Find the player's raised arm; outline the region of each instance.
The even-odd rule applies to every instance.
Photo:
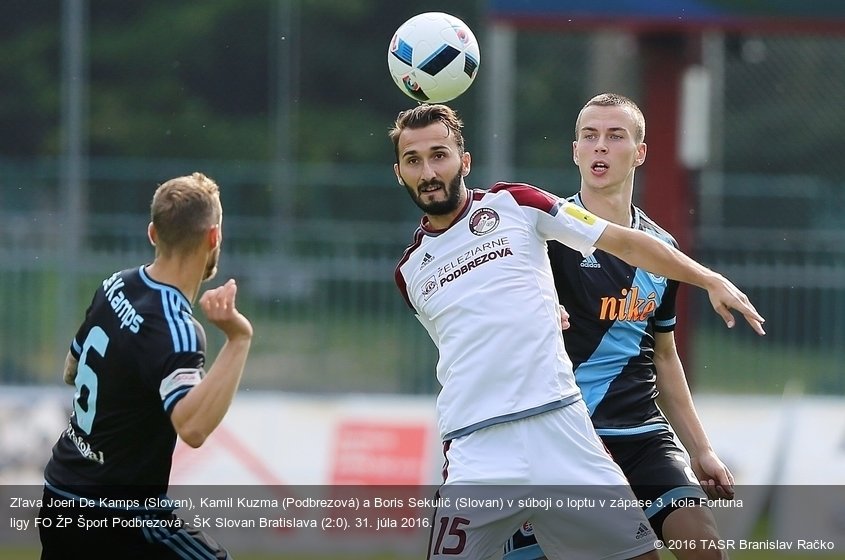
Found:
[[[744,293],[722,275],[707,268],[676,249],[642,232],[609,224],[596,243],[596,247],[615,255],[629,264],[663,276],[700,287],[707,290],[713,308],[723,319],[728,327],[732,328],[735,323],[731,310],[735,310],[741,313],[752,328],[760,335],[766,334],[761,324],[766,321],[757,311]]]
[[[230,279],[222,286],[205,292],[200,299],[200,305],[210,321],[224,332],[227,339],[216,359],[203,380],[188,392],[186,396],[176,404],[171,415],[171,420],[180,438],[192,447],[199,447],[220,423],[228,410],[237,389],[243,373],[254,329],[248,319],[237,310],[235,302],[237,286],[234,280]]]

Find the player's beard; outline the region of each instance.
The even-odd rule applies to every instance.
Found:
[[[203,281],[209,280],[215,277],[218,269],[218,265],[220,253],[220,246],[219,246],[213,250],[209,256],[207,260],[205,269],[204,274]]]
[[[427,214],[436,216],[449,214],[455,211],[459,205],[463,186],[462,181],[463,177],[459,170],[447,185],[437,179],[430,181],[421,183],[414,188],[407,186],[406,187],[411,198],[420,209]],[[437,185],[445,188],[447,199],[427,203],[423,202],[421,198],[420,189],[430,185]]]

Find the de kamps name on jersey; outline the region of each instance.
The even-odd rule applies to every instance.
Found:
[[[109,278],[103,281],[103,288],[105,291],[105,296],[110,303],[112,308],[120,320],[120,325],[121,329],[128,326],[130,331],[134,333],[138,333],[144,320],[143,316],[137,313],[132,304],[120,288],[124,287],[124,282],[118,271]]]

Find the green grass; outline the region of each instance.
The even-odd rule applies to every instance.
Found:
[[[247,371],[241,387],[260,389],[281,389],[294,392],[329,391],[337,393],[360,392],[407,392],[415,379],[422,378],[419,383],[435,384],[434,372],[436,352],[425,331],[416,323],[381,320],[368,316],[330,316],[326,313],[303,316],[289,315],[283,321],[257,313],[251,317],[255,330]],[[415,357],[415,347],[425,345],[425,356]],[[214,354],[222,342],[216,338],[209,346]],[[219,333],[212,329],[206,329],[210,337],[219,337]]]
[[[802,392],[816,394],[842,394],[845,390],[845,384],[842,380],[842,351],[835,348],[822,348],[818,349],[789,347],[782,344],[772,344],[764,337],[739,336],[736,331],[699,330],[692,341],[692,359],[687,362],[687,370],[693,377],[695,391],[725,393],[782,394],[786,386],[792,381],[800,381]]]

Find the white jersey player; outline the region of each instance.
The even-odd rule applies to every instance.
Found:
[[[546,239],[559,239],[588,255],[607,222],[530,185],[499,183],[487,191],[469,191],[455,226],[443,231],[433,230],[425,220],[399,265],[397,280],[403,293],[441,352],[436,375],[443,388],[438,397],[438,417],[441,440],[450,440],[488,426],[527,417],[569,405],[581,398],[560,334],[558,305],[545,245]],[[478,390],[482,379],[486,390]]]
[[[530,185],[500,183],[486,191],[469,191],[463,181],[470,170],[471,156],[464,148],[460,119],[445,105],[421,105],[400,114],[390,135],[396,149],[395,176],[426,215],[396,269],[396,281],[405,298],[440,350],[437,375],[442,387],[437,403],[438,425],[443,442],[446,464],[429,546],[429,558],[501,558],[503,543],[528,520],[548,558],[657,558],[654,535],[639,507],[610,507],[610,503],[636,503],[624,477],[601,445],[576,386],[560,333],[559,307],[546,250],[546,240],[556,239],[588,255],[596,246],[653,272],[706,288],[717,311],[732,325],[731,307],[743,313],[754,328],[762,330],[762,318],[733,284],[672,248],[639,232],[616,226]],[[566,507],[577,502],[585,507]]]

